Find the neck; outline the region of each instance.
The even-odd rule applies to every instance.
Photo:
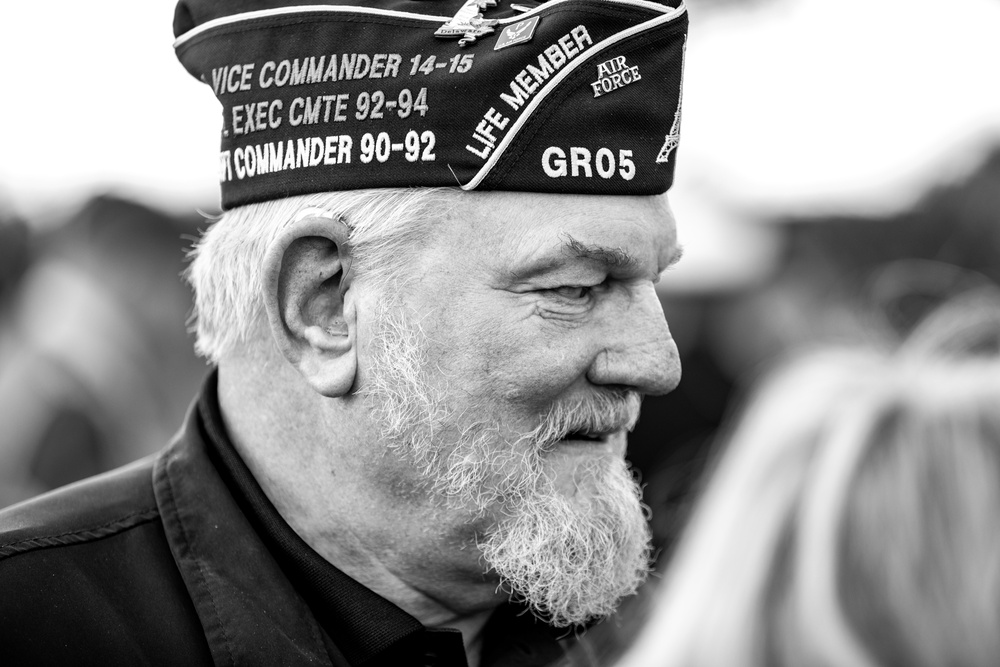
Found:
[[[298,374],[282,360],[227,360],[219,366],[219,398],[226,429],[240,456],[280,515],[305,542],[334,566],[416,618],[427,627],[449,627],[461,630],[471,665],[478,662],[482,630],[491,611],[504,600],[496,591],[496,582],[484,576],[467,521],[443,520],[439,508],[414,488],[398,484],[404,465],[373,436],[359,398],[330,399],[318,395],[298,379]]]

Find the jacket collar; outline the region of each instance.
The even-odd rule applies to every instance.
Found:
[[[396,663],[390,658],[395,651],[413,652],[429,641],[437,645],[435,652],[447,652],[456,663],[464,660],[464,647],[460,633],[455,630],[428,630],[414,617],[349,576],[325,559],[304,541],[287,523],[268,498],[239,454],[228,435],[217,398],[217,374],[213,373],[207,380],[198,403],[197,425],[210,460],[251,525],[294,588],[307,604],[325,635],[327,646],[345,657],[351,664],[366,665],[375,662]],[[426,637],[427,633],[439,635],[432,638]]]
[[[339,615],[349,636],[330,636],[316,620],[316,602],[307,603],[288,577],[289,570],[305,577],[299,589],[324,586],[315,573],[303,572],[318,565],[287,556],[288,546],[275,545],[275,532],[290,531],[252,479],[233,480],[232,473],[250,475],[224,433],[215,390],[215,371],[207,378],[199,400],[191,407],[181,431],[155,461],[153,473],[154,492],[169,545],[202,624],[216,665],[262,664],[266,665],[305,664],[347,667],[351,664],[382,664],[380,656],[390,659],[396,649],[405,650],[408,642],[416,640],[429,650],[454,648],[452,632],[430,632],[408,614],[324,562],[325,567],[339,574],[340,597],[343,603]],[[555,663],[572,642],[555,640],[552,630],[515,605],[501,605],[485,628],[483,665],[529,667]],[[274,515],[264,521],[278,521],[279,526],[261,526],[261,512],[268,514],[267,506]],[[224,451],[227,444],[236,462],[218,456],[220,441]],[[246,505],[254,487],[262,496],[249,502],[257,508]],[[361,630],[345,614],[368,624]],[[318,603],[331,610],[330,597]],[[364,648],[360,653],[351,640],[359,640]],[[458,637],[459,656],[465,659]]]
[[[296,592],[241,510],[208,457],[198,426],[198,407],[193,406],[180,433],[156,460],[153,473],[154,492],[169,545],[205,631],[216,665],[260,664],[298,664],[333,665],[322,638],[321,631],[307,605]]]

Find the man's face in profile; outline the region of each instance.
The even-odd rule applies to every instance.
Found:
[[[495,193],[473,195],[446,213],[439,234],[419,250],[410,283],[380,297],[363,335],[368,347],[359,382],[377,425],[397,455],[387,457],[387,480],[397,494],[424,494],[439,506],[442,522],[464,525],[467,540],[475,540],[494,575],[556,625],[568,625],[611,613],[621,597],[633,592],[647,572],[649,538],[639,490],[624,461],[626,434],[637,419],[642,394],[669,392],[679,379],[679,362],[652,284],[677,255],[674,221],[662,198]]]

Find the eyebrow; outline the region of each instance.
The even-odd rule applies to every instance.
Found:
[[[567,234],[567,240],[564,246],[565,250],[577,258],[592,260],[611,267],[620,268],[633,268],[639,265],[640,260],[619,247],[612,247],[583,243]]]
[[[593,260],[612,267],[621,268],[633,268],[639,265],[639,260],[620,247],[609,247],[585,244],[567,234],[567,242],[565,248],[576,257]],[[684,247],[680,244],[676,244],[670,257],[661,272],[671,268],[681,260],[684,254]]]
[[[562,265],[558,255],[590,260],[608,267],[615,268],[633,269],[641,265],[641,260],[621,247],[615,247],[584,243],[568,234],[563,234],[563,243],[554,254],[548,256],[527,267],[508,270],[508,275],[511,280],[526,280],[532,277],[546,273]],[[675,264],[680,260],[683,250],[681,246],[677,245],[674,250],[664,270]],[[659,272],[657,272],[653,282],[659,281]]]

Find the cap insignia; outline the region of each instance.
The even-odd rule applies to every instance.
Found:
[[[495,51],[511,46],[528,42],[532,37],[539,20],[538,16],[533,17],[508,26],[502,31],[494,47]]]
[[[437,29],[434,34],[441,38],[452,38],[459,37],[458,46],[463,47],[474,42],[479,38],[494,32],[494,27],[500,21],[492,19],[485,19],[481,12],[488,8],[497,6],[497,0],[467,0],[451,20]]]

